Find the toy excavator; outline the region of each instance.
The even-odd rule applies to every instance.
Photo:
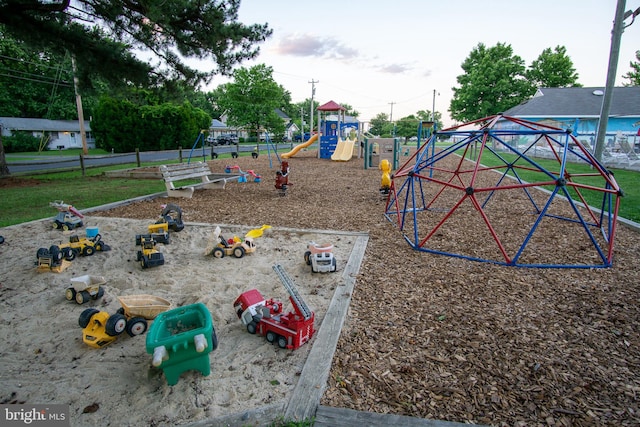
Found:
[[[170,244],[170,237],[169,230],[176,232],[181,232],[184,228],[184,224],[182,220],[182,210],[178,205],[172,204],[163,205],[163,210],[159,218],[155,223],[148,226],[148,233],[136,235],[136,245],[141,245],[143,240],[149,241],[152,240],[157,243]]]

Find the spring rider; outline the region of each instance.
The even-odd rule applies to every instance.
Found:
[[[276,177],[275,188],[281,191],[281,195],[285,195],[287,189],[289,185],[293,185],[288,182],[288,177],[290,170],[288,161],[281,161],[281,169],[276,173]]]
[[[379,163],[379,168],[382,172],[380,192],[381,195],[388,195],[390,190],[391,181],[390,174],[391,170],[391,166],[389,160],[384,159]]]
[[[218,342],[210,312],[203,303],[194,304],[180,307],[160,313],[155,319],[147,333],[146,342],[146,352],[153,355],[152,366],[162,368],[169,385],[176,385],[182,372],[190,370],[200,371],[204,376],[210,375],[210,363],[208,354],[217,348]]]

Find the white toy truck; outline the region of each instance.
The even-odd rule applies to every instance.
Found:
[[[79,304],[83,304],[91,299],[96,300],[104,295],[104,290],[101,285],[106,284],[106,280],[103,276],[84,275],[76,277],[70,279],[72,285],[66,289],[65,296],[67,300],[71,301],[75,300]]]
[[[337,268],[337,262],[332,252],[333,248],[332,244],[321,245],[314,242],[310,242],[304,255],[304,257],[306,264],[311,266],[312,272],[316,273],[321,272],[335,272]]]

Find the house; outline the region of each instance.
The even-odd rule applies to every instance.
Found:
[[[206,140],[211,143],[216,139],[224,135],[228,135],[231,131],[234,135],[238,134],[235,128],[231,128],[226,125],[223,121],[216,119],[212,119],[212,121],[209,130],[209,135]]]
[[[79,121],[75,120],[55,120],[31,118],[0,117],[0,124],[2,136],[11,136],[16,132],[27,132],[38,138],[45,138],[47,142],[47,148],[51,150],[60,149],[79,148],[83,148]],[[87,148],[95,148],[95,139],[91,133],[90,121],[84,121],[85,132]]]
[[[569,88],[539,88],[532,98],[504,112],[503,115],[536,122],[541,122],[548,125],[564,129],[571,129],[579,140],[588,146],[594,146],[604,95],[604,87],[571,87]],[[614,151],[620,148],[621,144],[628,143],[632,146],[640,144],[639,130],[640,118],[640,87],[615,87],[613,90],[605,141],[606,147]]]
[[[292,141],[297,138],[295,137],[301,138],[300,131],[300,129],[295,122],[289,122],[287,125],[285,132],[285,137],[287,141]]]

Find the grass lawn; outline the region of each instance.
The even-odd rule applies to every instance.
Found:
[[[109,170],[136,168],[137,163],[115,165],[106,167],[88,168],[83,178],[81,170],[42,173],[4,178],[0,178],[0,196],[2,200],[0,207],[0,227],[5,227],[11,225],[55,216],[57,211],[48,204],[56,200],[61,200],[80,209],[84,209],[165,191],[166,187],[161,179],[136,179],[107,177],[103,173]],[[164,162],[142,163],[141,167],[168,163]],[[232,157],[226,153],[221,158]],[[250,153],[241,153],[241,155],[250,155]],[[68,153],[74,150],[64,150]],[[57,151],[50,151],[49,153],[57,153]],[[79,155],[79,152],[71,155]]]

